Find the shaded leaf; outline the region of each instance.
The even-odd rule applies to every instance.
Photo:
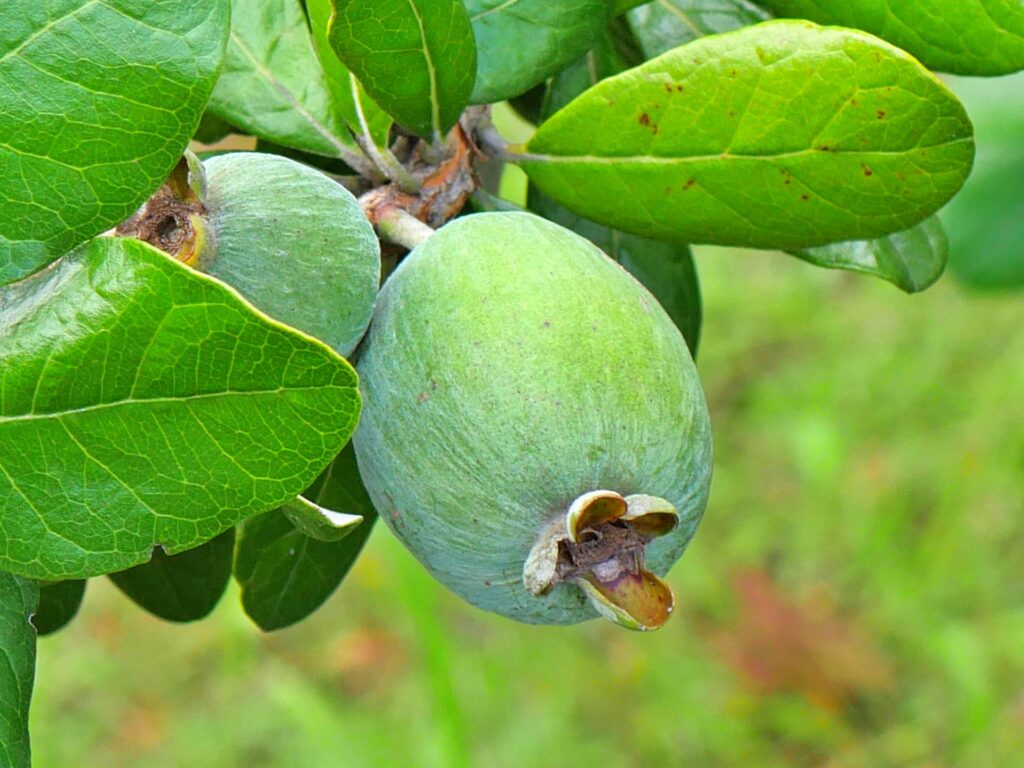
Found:
[[[630,11],[628,17],[630,25],[647,58],[653,58],[674,48],[704,36],[733,30],[769,19],[770,15],[747,0],[654,0]]]
[[[57,632],[69,623],[79,611],[86,588],[86,580],[66,580],[40,584],[38,607],[33,617],[32,622],[41,637]]]
[[[162,183],[181,155],[197,125],[221,64],[228,25],[228,7],[222,0],[199,0],[185,4],[82,0],[40,3],[35,0],[4,0],[0,50],[0,284],[29,275],[83,241],[127,217]]]
[[[970,170],[973,152],[970,123],[961,104],[934,76],[903,52],[866,34],[793,21],[774,21],[698,40],[594,86],[542,124],[518,160],[542,192],[581,215],[637,235],[669,240],[797,250],[834,241],[877,237],[912,226],[934,212],[957,191]]]
[[[870,274],[886,280],[908,293],[914,293],[925,289],[934,283],[943,273],[948,257],[948,239],[938,216],[933,216],[910,229],[872,240],[842,242],[790,252],[796,256],[815,265]]]
[[[929,68],[967,75],[998,75],[1024,69],[1024,5],[1017,0],[942,0],[938,3],[874,0],[758,0],[759,4],[780,16],[806,18],[820,23],[859,28],[878,35],[911,53]]]
[[[316,504],[337,511],[360,516],[365,520],[342,540],[326,541],[306,536],[281,509],[248,520],[241,526],[235,553],[234,574],[241,587],[243,608],[253,621],[265,631],[280,629],[300,621],[320,607],[339,585],[357,558],[376,521],[376,514],[359,476],[351,443],[345,448],[328,469],[303,495]]]
[[[168,555],[160,547],[154,550],[152,558],[147,562],[129,569],[108,575],[114,584],[135,603],[152,614],[167,621],[190,622],[204,618],[212,611],[223,594],[231,575],[235,530],[231,528],[202,545],[175,555]]]
[[[35,611],[38,599],[37,583],[0,571],[0,764],[7,768],[30,768],[31,763],[28,724],[36,658],[36,631],[30,623],[30,616]]]
[[[197,546],[244,518],[275,507],[297,495],[345,443],[357,422],[360,405],[354,369],[321,343],[266,318],[220,282],[185,267],[143,243],[121,238],[98,238],[34,278],[0,289],[0,540],[0,563],[7,568],[40,579],[80,578],[120,570],[147,560],[156,544],[173,553]]]
[[[476,72],[476,46],[468,14],[459,0],[334,0],[335,12],[329,34],[330,43],[341,60],[351,71],[374,100],[400,124],[423,137],[438,140],[454,125],[470,98]]]
[[[491,103],[520,95],[558,72],[565,66],[585,53],[595,42],[607,23],[608,9],[606,0],[494,0],[464,0],[471,19],[478,51],[476,82],[472,94],[473,103]]]
[[[359,152],[325,81],[324,71],[316,54],[305,14],[299,0],[232,0],[231,31],[221,75],[210,99],[208,110],[249,133],[276,143],[343,160],[354,168],[365,166],[366,161]]]

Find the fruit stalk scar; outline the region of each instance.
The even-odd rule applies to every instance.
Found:
[[[525,562],[523,574],[524,586],[534,595],[545,594],[560,583],[570,582],[582,590],[598,613],[623,627],[643,631],[657,629],[667,621],[674,607],[674,597],[669,587],[645,567],[645,548],[650,541],[671,531],[678,523],[677,511],[669,502],[661,498],[639,494],[624,497],[614,491],[598,490],[583,494],[572,503],[565,514],[557,517],[544,529]]]

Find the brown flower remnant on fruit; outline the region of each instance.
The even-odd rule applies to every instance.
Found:
[[[117,226],[114,233],[120,237],[132,237],[148,243],[187,264],[192,265],[198,256],[203,235],[196,230],[201,226],[199,218],[206,213],[205,207],[190,186],[188,179],[189,170],[187,160],[183,157],[176,166],[167,181],[128,219]]]

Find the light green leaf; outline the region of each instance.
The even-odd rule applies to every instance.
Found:
[[[241,586],[243,608],[253,621],[265,631],[279,629],[298,622],[316,610],[333,593],[354,563],[370,533],[377,516],[359,476],[353,449],[348,445],[329,468],[303,495],[315,504],[361,516],[364,521],[342,540],[326,541],[305,535],[281,509],[248,520],[241,526],[235,553],[234,576]]]
[[[1018,0],[854,0],[758,0],[759,4],[780,16],[804,18],[821,23],[859,28],[878,35],[908,51],[930,68],[967,75],[998,75],[1024,69],[1024,3]]]
[[[321,541],[338,541],[346,537],[364,521],[360,515],[333,511],[308,500],[302,495],[281,507],[281,511],[298,530],[306,536]]]
[[[31,764],[28,723],[35,668],[36,646],[36,631],[30,623],[30,616],[37,609],[38,589],[36,583],[0,571],[0,764],[6,768],[30,768]]]
[[[477,73],[472,98],[473,103],[489,103],[504,100],[523,93],[536,84],[542,82],[585,53],[596,41],[608,21],[608,4],[605,0],[464,0],[471,18],[478,50]]]
[[[203,618],[211,612],[225,591],[231,575],[235,530],[232,528],[201,545],[175,555],[168,555],[158,546],[149,561],[129,569],[108,575],[114,584],[135,603],[152,614],[167,621],[178,622],[192,622]]]
[[[337,54],[376,102],[400,124],[423,137],[438,140],[454,125],[470,98],[476,72],[476,47],[468,14],[459,0],[334,0],[336,10],[329,33],[330,43]]]
[[[333,8],[331,0],[305,0],[317,56],[324,69],[326,84],[333,101],[351,131],[382,150],[390,145],[391,117],[377,105],[339,59],[331,47],[328,37],[328,27]]]
[[[936,215],[909,229],[873,240],[841,242],[790,252],[795,256],[819,266],[865,273],[885,279],[908,293],[919,292],[933,284],[943,273],[948,257],[948,238]]]
[[[141,242],[101,237],[31,279],[0,289],[0,566],[40,579],[80,578],[124,569],[148,560],[154,545],[173,553],[201,544],[244,518],[274,508],[296,496],[345,444],[357,421],[360,405],[354,369],[320,342],[267,319],[220,282],[189,269]]]
[[[0,40],[0,285],[29,275],[78,244],[126,218],[162,183],[181,155],[199,121],[222,60],[228,24],[227,0],[199,0],[187,3],[80,0],[4,0]]]
[[[209,110],[226,121],[258,137],[306,151],[341,159],[358,170],[366,165],[325,82],[324,71],[316,54],[305,14],[299,0],[232,0],[231,30],[223,70],[210,99]]]
[[[774,21],[695,41],[594,86],[542,125],[518,160],[542,192],[579,214],[624,231],[657,239],[796,250],[835,241],[872,238],[909,228],[934,212],[958,190],[970,170],[974,148],[968,116],[953,94],[909,55],[865,33],[816,26],[806,22]]]
[[[1005,78],[985,80],[955,78],[952,86],[967,106],[975,123],[978,139],[978,154],[974,169],[964,188],[941,213],[950,236],[951,271],[961,281],[976,288],[989,289],[1024,288],[1024,131],[1024,110],[1021,105],[1024,92],[1024,72]]]
[[[38,607],[33,617],[32,622],[41,637],[57,632],[69,623],[78,612],[84,597],[87,580],[67,580],[55,582],[40,583]]]
[[[770,15],[747,0],[654,0],[630,11],[628,15],[629,23],[646,57],[653,58],[673,48],[704,36],[733,30],[769,19]]]

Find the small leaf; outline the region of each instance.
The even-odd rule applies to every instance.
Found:
[[[151,559],[147,562],[129,569],[108,575],[114,584],[135,603],[152,614],[167,621],[178,622],[190,622],[204,618],[211,612],[225,591],[231,574],[235,532],[233,527],[202,545],[175,555],[168,555],[160,548],[156,548]]]
[[[80,578],[121,570],[148,560],[157,544],[172,553],[193,548],[247,517],[274,508],[296,496],[345,444],[357,422],[360,405],[354,370],[325,345],[264,317],[219,281],[189,269],[143,243],[123,238],[99,238],[35,277],[0,289],[0,542],[0,565],[24,575],[44,579]]]
[[[42,583],[39,589],[39,598],[38,607],[33,617],[32,622],[41,637],[57,632],[69,623],[78,612],[84,597],[87,581],[83,580],[65,580],[56,582]]]
[[[358,474],[354,452],[350,443],[328,469],[303,495],[313,503],[363,517],[364,521],[342,540],[324,541],[304,535],[281,509],[248,520],[241,526],[235,553],[234,574],[242,589],[242,606],[251,619],[265,631],[280,629],[300,621],[320,607],[339,585],[355,561],[370,533],[377,516]]]
[[[339,541],[347,536],[364,521],[360,515],[333,511],[310,501],[303,496],[299,496],[294,500],[284,505],[280,509],[293,525],[305,536],[321,541]]]
[[[331,46],[374,100],[400,124],[423,137],[438,140],[454,125],[470,98],[476,70],[476,48],[468,14],[459,0],[333,0],[336,8],[329,34]]]
[[[920,292],[933,284],[943,273],[948,258],[948,239],[940,221],[936,215],[909,229],[873,240],[841,242],[790,252],[796,256],[815,265],[870,274],[886,280],[908,293]]]
[[[299,0],[232,0],[231,31],[222,73],[210,98],[209,110],[249,133],[276,143],[343,160],[354,168],[365,162],[334,103],[325,81],[324,71],[316,54],[305,14]]]
[[[30,623],[30,616],[37,609],[38,589],[36,583],[0,571],[0,764],[6,768],[30,768],[31,763],[28,724],[36,658],[36,631]]]
[[[975,288],[988,289],[1022,288],[1024,284],[1024,197],[1021,191],[1021,181],[1024,177],[1024,112],[1021,108],[1021,96],[1024,92],[1024,73],[996,80],[954,79],[953,87],[967,105],[975,125],[978,138],[978,154],[974,169],[964,188],[941,213],[950,235],[951,272],[962,282]]]
[[[966,75],[1000,75],[1024,69],[1024,4],[1016,0],[942,0],[936,3],[881,0],[845,0],[838,2],[823,0],[758,0],[759,4],[780,16],[804,18],[820,23],[859,28],[878,35],[911,53],[929,68]]]
[[[36,0],[4,0],[0,52],[0,284],[24,278],[78,244],[128,217],[163,181],[179,159],[199,121],[220,67],[228,26],[228,6],[220,0],[199,0],[187,3],[133,3],[80,0],[41,3]]]
[[[678,46],[707,35],[725,32],[770,19],[770,15],[747,0],[654,0],[630,11],[628,15],[629,23],[646,57],[654,58]]]
[[[936,78],[905,53],[867,34],[791,21],[774,21],[695,41],[594,86],[543,124],[518,160],[540,190],[581,215],[634,234],[668,240],[796,250],[836,241],[877,237],[910,227],[933,213],[957,191],[970,171],[974,148],[970,123],[961,104]]]
[[[392,119],[370,97],[333,51],[328,38],[328,27],[333,8],[331,0],[305,0],[316,52],[324,70],[326,83],[334,103],[351,131],[379,148],[388,148]]]
[[[464,0],[470,16],[478,50],[476,82],[472,96],[473,103],[492,103],[520,95],[558,72],[569,63],[583,55],[595,42],[607,23],[608,13],[607,0],[485,0]]]

